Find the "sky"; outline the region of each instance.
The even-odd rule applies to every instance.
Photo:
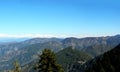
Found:
[[[99,36],[104,36],[120,34],[120,0],[0,0],[0,37],[80,37]]]

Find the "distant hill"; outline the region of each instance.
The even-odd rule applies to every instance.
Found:
[[[110,50],[116,46],[120,43],[120,35],[115,35],[117,36],[113,36],[101,37],[94,37],[80,38],[81,39],[75,38],[67,38],[62,41],[64,47],[67,47],[72,46],[80,50],[81,51],[82,51],[86,52],[90,54],[94,57],[104,53],[105,52],[109,50]]]
[[[22,42],[22,44],[30,44],[43,43],[53,41],[60,42],[64,39],[56,38],[32,38],[34,39],[29,39],[25,41]]]
[[[97,57],[94,59],[90,61],[86,64],[87,68],[86,66],[86,71],[84,72],[120,72],[120,43],[118,46],[111,50],[98,57]]]

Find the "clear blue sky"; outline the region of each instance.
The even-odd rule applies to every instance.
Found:
[[[17,35],[22,34],[40,34],[47,35],[63,35],[65,34],[73,36],[80,36],[84,35],[91,36],[111,35],[120,34],[120,0],[0,0],[0,34],[8,34],[12,35],[13,34]]]

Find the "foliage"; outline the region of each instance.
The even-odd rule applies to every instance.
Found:
[[[21,68],[19,63],[16,61],[14,63],[14,72],[21,72]]]
[[[57,64],[56,59],[55,53],[53,52],[49,49],[45,49],[41,52],[43,53],[39,56],[40,58],[37,68],[38,72],[64,72],[61,65]]]

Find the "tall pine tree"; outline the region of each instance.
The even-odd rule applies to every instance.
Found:
[[[40,58],[37,68],[38,72],[64,72],[64,71],[61,65],[57,64],[56,59],[55,53],[53,52],[49,49],[44,49],[41,55],[39,56]]]

